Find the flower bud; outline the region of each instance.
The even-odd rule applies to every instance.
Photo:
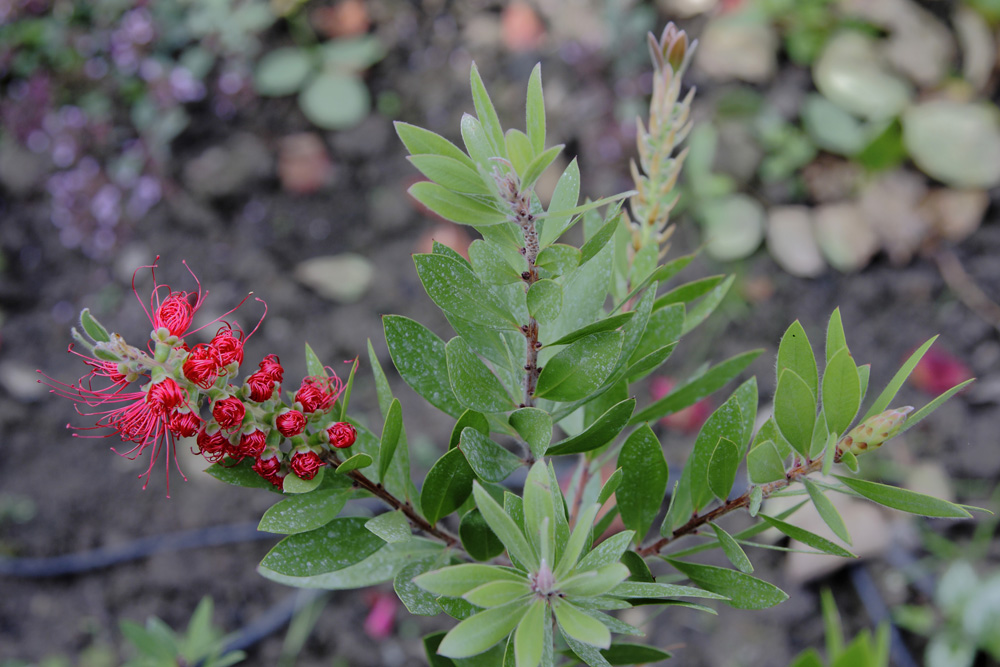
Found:
[[[220,328],[210,343],[210,344],[217,352],[219,356],[220,364],[224,367],[235,362],[237,366],[243,363],[243,348],[242,331],[239,335],[235,334],[229,326]]]
[[[249,398],[256,402],[262,402],[268,400],[272,397],[274,390],[274,381],[262,372],[256,372],[246,378],[245,383],[249,391]]]
[[[304,480],[310,480],[314,478],[318,470],[326,464],[315,451],[298,451],[292,457],[290,463],[291,470],[300,478]]]
[[[172,336],[181,337],[188,329],[193,319],[194,309],[189,300],[187,292],[171,293],[160,305],[155,312],[153,324],[154,328],[165,327]]]
[[[283,488],[283,481],[281,455],[278,453],[274,453],[268,456],[262,456],[258,458],[253,465],[252,468],[257,474],[279,488]]]
[[[245,414],[245,406],[238,398],[230,396],[216,401],[212,409],[212,415],[222,429],[229,430],[235,429],[241,424]]]
[[[239,455],[242,457],[259,457],[264,451],[266,444],[266,433],[262,430],[254,427],[253,431],[242,433],[239,442]]]
[[[149,386],[146,396],[146,402],[154,412],[162,415],[166,415],[173,409],[186,403],[186,396],[184,392],[174,380],[169,377]]]
[[[181,437],[191,437],[198,433],[202,425],[203,421],[199,416],[190,410],[185,409],[183,410],[175,409],[169,418],[167,426],[168,430],[175,435]]]
[[[355,427],[349,423],[345,422],[337,422],[330,425],[326,430],[330,444],[334,447],[341,449],[347,448],[354,444],[357,434]]]
[[[302,412],[285,408],[275,417],[275,424],[279,432],[286,437],[292,437],[301,433],[304,429],[306,423],[306,419]]]
[[[278,356],[273,354],[268,354],[259,365],[260,371],[263,375],[272,381],[280,384],[283,380],[283,374],[284,370],[280,363]]]
[[[309,413],[328,410],[333,404],[339,394],[339,382],[336,378],[324,377],[307,377],[303,381],[295,395],[294,400],[302,404],[304,412]]]
[[[914,409],[911,405],[898,408],[889,409],[869,418],[851,430],[841,440],[837,448],[838,458],[841,453],[847,451],[856,456],[878,448],[886,441],[897,435],[902,428],[908,415]]]
[[[194,384],[204,389],[210,388],[216,380],[221,363],[218,352],[209,345],[202,343],[194,347],[189,353],[181,368],[185,378]]]
[[[197,437],[198,454],[202,455],[208,462],[217,462],[221,460],[225,453],[225,448],[229,444],[229,440],[222,431],[218,429],[217,425],[209,425],[202,428]]]

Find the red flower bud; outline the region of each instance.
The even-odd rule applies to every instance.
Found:
[[[168,377],[157,383],[150,386],[146,395],[146,402],[152,411],[161,415],[165,415],[175,408],[186,403],[187,401],[185,393],[174,380]]]
[[[190,437],[195,435],[201,427],[203,420],[196,414],[189,410],[181,411],[176,409],[169,418],[167,427],[170,432],[179,437]]]
[[[301,451],[294,454],[291,460],[290,466],[293,472],[300,478],[304,480],[310,480],[314,478],[318,470],[325,465],[322,459],[313,451]]]
[[[307,420],[301,411],[286,409],[276,416],[275,423],[278,430],[284,437],[292,437],[301,433],[304,429]]]
[[[225,453],[225,448],[230,443],[228,439],[221,430],[214,430],[214,432],[210,432],[207,427],[203,427],[199,433],[197,439],[198,453],[210,462],[217,462],[222,459]]]
[[[266,433],[262,430],[256,429],[248,433],[243,433],[240,438],[239,447],[239,455],[242,457],[252,457],[256,458],[262,454],[266,445]]]
[[[280,473],[282,468],[280,455],[275,454],[269,457],[261,457],[256,460],[252,468],[257,474],[279,488],[283,488],[283,477]]]
[[[188,329],[192,321],[195,309],[190,302],[188,292],[177,292],[169,294],[156,310],[153,323],[155,328],[165,327],[173,336],[181,337]]]
[[[226,366],[235,361],[238,365],[243,363],[243,333],[235,334],[228,325],[219,329],[210,344],[217,352],[222,366]]]
[[[182,367],[182,371],[186,379],[206,390],[213,385],[218,375],[218,369],[222,365],[217,351],[209,345],[202,343],[194,347],[189,353]]]
[[[303,405],[304,412],[309,413],[328,410],[334,403],[340,392],[340,380],[335,377],[308,377],[304,379],[294,398]]]
[[[249,390],[250,399],[256,402],[262,402],[268,400],[272,397],[274,389],[274,380],[269,377],[263,372],[256,372],[247,377],[245,382]]]
[[[245,414],[245,407],[241,401],[235,397],[228,397],[228,398],[217,400],[213,406],[212,411],[213,416],[222,429],[230,430],[236,428],[241,424]]]
[[[259,365],[260,371],[264,376],[275,382],[282,383],[284,370],[280,363],[278,356],[273,354],[268,354]]]
[[[337,422],[327,427],[327,434],[329,439],[329,443],[334,447],[342,449],[352,446],[356,440],[357,432],[354,426],[346,422]]]

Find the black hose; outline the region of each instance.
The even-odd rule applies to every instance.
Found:
[[[876,623],[887,622],[889,626],[891,645],[890,650],[891,662],[898,667],[919,667],[907,648],[897,627],[892,624],[889,610],[868,570],[862,563],[849,568],[849,574],[853,585],[870,619]]]

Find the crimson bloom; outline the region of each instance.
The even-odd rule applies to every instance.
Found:
[[[336,422],[328,427],[326,431],[328,436],[329,443],[334,447],[341,449],[352,446],[356,440],[357,432],[354,426],[347,422]]]
[[[320,468],[324,466],[325,462],[314,451],[299,451],[292,456],[290,463],[291,470],[300,478],[304,480],[310,480],[314,478]]]
[[[272,354],[267,354],[259,364],[260,372],[263,376],[271,380],[280,384],[283,380],[284,369],[280,364],[279,356]]]
[[[212,409],[213,416],[219,424],[221,428],[230,431],[240,426],[245,415],[245,407],[242,402],[238,398],[230,396],[216,401]]]
[[[256,372],[247,377],[245,382],[249,390],[249,395],[250,399],[256,402],[261,402],[269,400],[272,396],[274,391],[274,381],[262,372]]]
[[[308,377],[303,380],[299,389],[296,393],[294,399],[302,404],[304,412],[309,413],[328,410],[332,406],[343,389],[341,381],[336,375],[321,377]]]
[[[285,409],[279,413],[275,419],[275,424],[279,432],[286,437],[292,437],[301,433],[304,429],[306,423],[306,419],[302,412],[297,410]]]
[[[218,376],[218,369],[222,366],[219,355],[215,348],[210,345],[202,343],[191,349],[182,367],[182,371],[186,379],[204,389],[211,388]]]
[[[269,456],[262,456],[257,458],[252,468],[258,475],[272,483],[275,487],[283,488],[283,482],[281,457],[279,453],[274,453]]]
[[[225,367],[234,362],[238,365],[242,364],[244,354],[243,350],[244,340],[244,334],[241,330],[235,333],[231,325],[227,324],[220,328],[209,344],[215,349],[218,355],[221,366]]]

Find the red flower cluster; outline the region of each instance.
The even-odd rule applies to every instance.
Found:
[[[330,425],[330,413],[344,386],[333,371],[303,380],[290,405],[281,400],[279,389],[285,373],[277,356],[269,353],[259,364],[259,369],[247,377],[242,387],[222,384],[219,378],[235,376],[244,358],[244,344],[250,336],[233,323],[223,322],[210,341],[189,347],[183,338],[221,321],[221,317],[193,330],[192,323],[207,294],[192,273],[198,286],[196,292],[178,292],[155,281],[155,264],[152,269],[154,282],[148,307],[136,293],[154,329],[147,352],[129,345],[118,334],[108,334],[86,310],[80,320],[91,341],[74,332],[79,343],[89,349],[90,356],[69,350],[81,357],[91,370],[72,385],[46,379],[54,392],[90,409],[79,413],[98,417],[95,428],[107,429],[135,446],[120,454],[133,460],[150,449],[150,465],[142,475],[146,482],[164,447],[176,466],[175,437],[196,437],[196,452],[215,464],[235,465],[245,459],[253,459],[252,470],[280,488],[289,471],[303,479],[313,479],[323,465],[322,448],[351,446],[357,437],[353,426],[342,422]],[[130,383],[145,382],[138,390],[128,391]]]

